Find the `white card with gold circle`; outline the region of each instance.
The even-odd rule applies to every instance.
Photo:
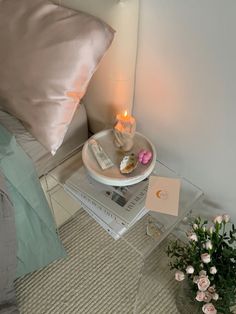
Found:
[[[181,181],[178,179],[164,177],[154,176],[149,176],[149,183],[146,200],[145,206],[148,210],[158,212],[175,216],[178,216],[179,202],[179,198]]]

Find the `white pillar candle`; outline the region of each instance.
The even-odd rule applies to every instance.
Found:
[[[121,132],[129,133],[133,133],[135,130],[136,126],[136,122],[134,117],[130,115],[127,114],[127,111],[126,111],[123,113],[117,114],[116,118],[116,122],[115,129]]]
[[[134,117],[130,115],[127,114],[127,110],[123,113],[117,114],[116,119],[116,123],[114,127],[114,133],[115,139],[114,141],[116,146],[120,148],[124,151],[130,151],[133,146],[133,138],[135,133],[136,127],[136,122]]]

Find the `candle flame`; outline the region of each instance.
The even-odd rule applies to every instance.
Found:
[[[124,115],[124,117],[127,117],[128,113],[127,110],[125,110]]]

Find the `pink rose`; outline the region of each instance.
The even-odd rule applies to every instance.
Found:
[[[217,311],[212,303],[208,303],[204,305],[203,304],[202,310],[204,314],[217,314]]]
[[[204,302],[209,303],[212,299],[212,295],[209,291],[205,291],[205,293]]]
[[[213,274],[213,275],[217,273],[217,270],[215,266],[211,266],[213,267],[210,267],[210,273]]]
[[[186,272],[188,274],[193,274],[194,273],[194,269],[193,266],[189,265],[188,267],[187,265]]]
[[[225,223],[229,222],[230,218],[231,217],[227,214],[223,214],[222,218]]]
[[[189,240],[197,242],[198,240],[197,235],[194,233],[190,233],[188,236]]]
[[[204,301],[205,296],[205,292],[201,291],[197,291],[196,300],[200,302]]]
[[[207,264],[208,263],[211,261],[211,257],[210,254],[206,253],[202,253],[204,254],[201,254],[201,258],[202,262]]]
[[[175,272],[175,279],[178,281],[183,281],[185,278],[185,276],[183,272],[178,270],[178,271]]]
[[[198,280],[197,282],[198,288],[201,291],[206,291],[210,285],[210,281],[207,276],[201,275]]]
[[[213,300],[217,301],[219,299],[219,295],[216,293],[214,293],[212,297]]]
[[[213,220],[213,221],[215,224],[218,223],[220,223],[218,224],[222,223],[223,217],[220,215],[216,216]]]

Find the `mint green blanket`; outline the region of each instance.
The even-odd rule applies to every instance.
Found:
[[[0,125],[0,168],[6,178],[8,190],[15,209],[15,214],[17,241],[17,271],[16,278],[45,266],[53,261],[66,256],[65,251],[61,244],[56,232],[56,228],[52,214],[45,197],[31,159],[27,156],[18,144],[17,144],[13,135]]]

